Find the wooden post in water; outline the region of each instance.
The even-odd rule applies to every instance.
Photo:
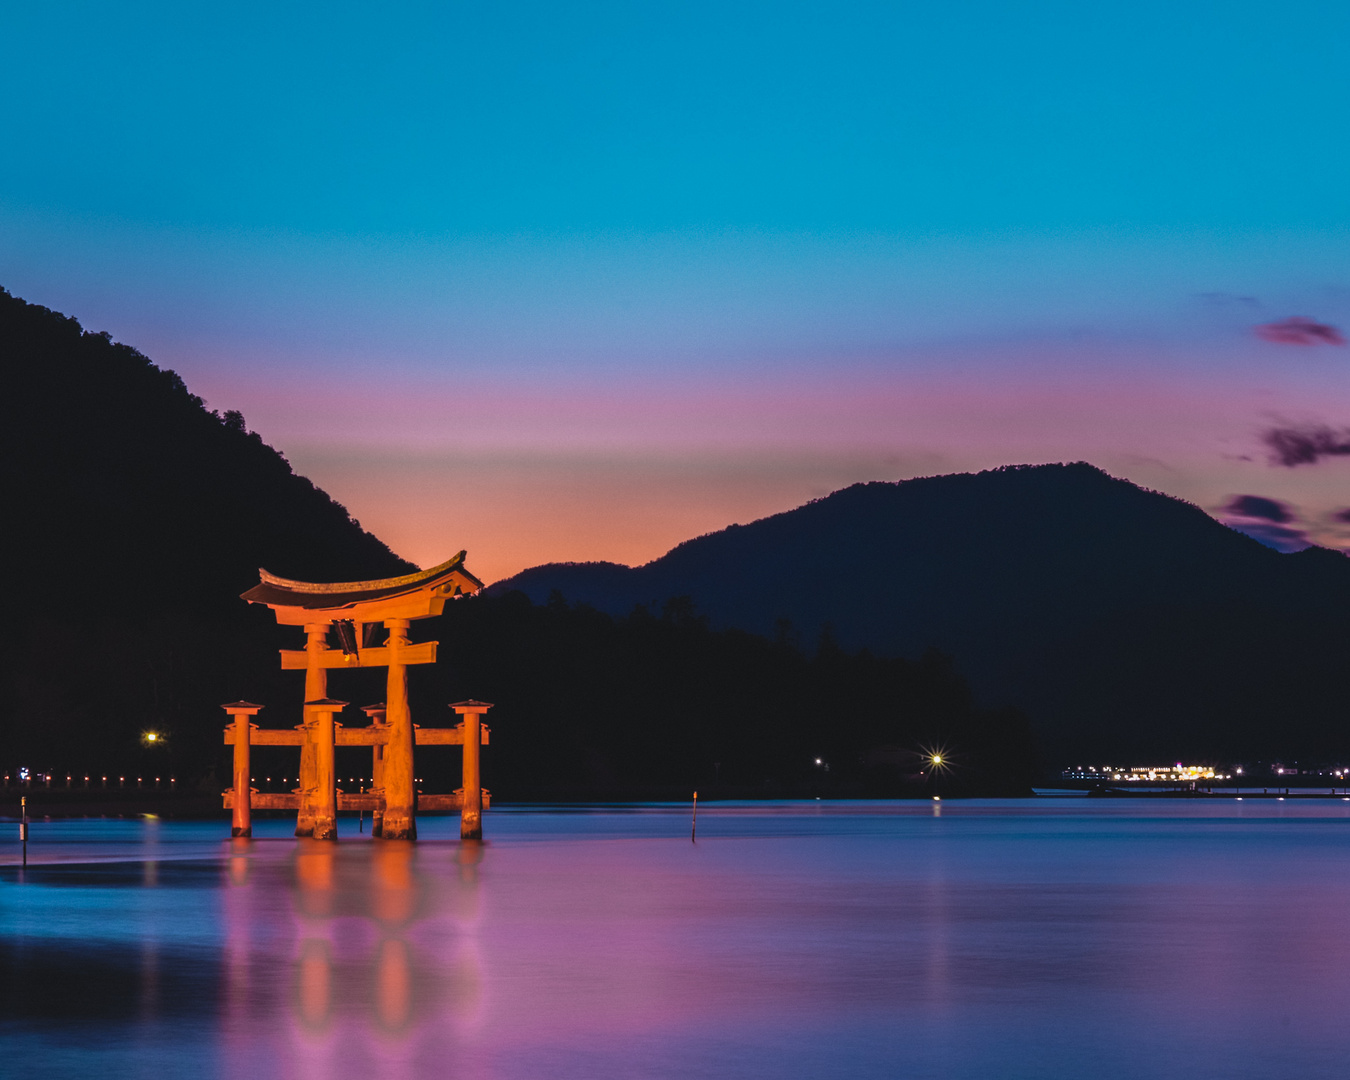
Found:
[[[227,736],[233,736],[233,808],[232,837],[251,837],[251,773],[250,758],[251,732],[256,727],[249,719],[261,710],[262,706],[242,701],[221,706],[232,719],[232,732],[227,728]]]
[[[385,745],[376,742],[372,747],[372,777],[370,790],[377,795],[384,795],[384,761]],[[383,701],[369,706],[363,707],[362,711],[369,717],[371,727],[381,729],[385,728],[386,706]],[[377,799],[376,808],[372,810],[372,837],[382,837],[383,815]]]
[[[480,752],[482,732],[482,717],[492,705],[474,700],[470,700],[450,706],[463,718],[461,726],[462,735],[463,763],[461,797],[461,839],[481,840],[482,836],[482,793],[480,763]]]

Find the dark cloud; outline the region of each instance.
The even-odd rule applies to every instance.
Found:
[[[1281,524],[1285,524],[1294,520],[1294,515],[1286,505],[1274,499],[1252,495],[1240,495],[1234,497],[1224,509],[1228,513],[1243,517],[1263,520]]]
[[[1300,551],[1313,546],[1312,542],[1301,529],[1266,521],[1250,520],[1226,520],[1224,524],[1275,550],[1287,553]]]
[[[1332,519],[1339,522],[1350,523],[1350,507],[1336,512],[1331,515]]]
[[[1296,552],[1313,545],[1303,529],[1294,524],[1298,516],[1292,507],[1276,499],[1254,495],[1236,495],[1224,507],[1224,524],[1280,552]]]
[[[1262,339],[1273,343],[1304,346],[1328,344],[1333,345],[1345,345],[1345,338],[1336,327],[1306,317],[1294,316],[1273,322],[1255,326],[1252,331]]]
[[[1309,425],[1300,427],[1279,427],[1269,429],[1263,433],[1262,440],[1271,452],[1271,463],[1289,467],[1307,464],[1315,464],[1324,457],[1350,456],[1350,431],[1337,431],[1325,425]]]

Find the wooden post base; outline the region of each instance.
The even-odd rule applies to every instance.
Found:
[[[416,817],[405,810],[400,813],[387,807],[382,817],[380,838],[386,840],[417,840]]]

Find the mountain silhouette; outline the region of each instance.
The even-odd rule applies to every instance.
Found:
[[[790,626],[808,643],[827,629],[842,647],[911,657],[933,647],[952,657],[984,705],[1012,704],[1029,712],[1047,764],[1126,764],[1196,757],[1225,760],[1298,756],[1350,760],[1350,670],[1350,559],[1324,548],[1283,555],[1215,521],[1193,504],[1135,486],[1084,463],[1008,467],[980,473],[855,485],[791,511],[688,541],[637,569],[604,563],[543,565],[492,586],[492,592],[522,591],[537,601],[555,592],[613,614],[683,595],[714,624],[769,635]]]
[[[270,611],[241,601],[262,566],[290,578],[349,582],[413,570],[257,437],[237,412],[213,413],[173,372],[75,321],[0,291],[0,450],[0,500],[7,528],[4,622],[0,627],[0,766],[77,774],[175,775],[218,793],[229,770],[220,703],[244,698],[265,705],[261,725],[286,728],[301,720],[302,678],[280,669],[276,650],[303,644],[296,627],[277,627]],[[847,654],[833,647],[804,653],[788,643],[710,628],[679,602],[621,618],[558,602],[535,605],[517,594],[457,601],[441,617],[416,624],[416,639],[442,641],[441,660],[410,679],[414,717],[434,726],[451,720],[445,703],[475,697],[494,702],[492,748],[484,757],[484,778],[497,798],[687,798],[691,793],[753,795],[1027,793],[1036,767],[1026,718],[1012,709],[980,709],[948,661],[934,654],[912,660]],[[331,672],[330,693],[356,704],[383,699],[385,671],[372,668]],[[418,754],[418,772],[436,792],[458,787],[458,755],[433,751]],[[263,774],[294,775],[295,751],[259,747],[254,760]],[[951,776],[924,775],[921,746],[955,747]],[[339,776],[367,774],[370,751],[339,749]]]
[[[0,684],[0,731],[6,768],[21,763],[103,773],[125,769],[178,772],[216,759],[222,702],[253,694],[277,694],[284,685],[274,652],[280,641],[269,612],[244,605],[238,595],[257,581],[258,566],[307,580],[351,580],[413,570],[254,434],[237,411],[218,415],[190,393],[179,376],[105,334],[85,331],[77,321],[0,291],[0,452],[0,501],[7,525],[3,680]],[[153,752],[141,748],[139,733],[152,728],[168,735]]]

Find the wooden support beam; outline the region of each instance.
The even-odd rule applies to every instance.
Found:
[[[251,724],[249,741],[252,746],[274,745],[299,746],[303,744],[306,738],[304,724],[294,729],[263,729]],[[225,745],[235,745],[236,735],[233,726],[225,729]]]
[[[465,726],[461,724],[451,728],[423,728],[414,724],[415,744],[419,746],[424,745],[463,745]],[[487,745],[489,741],[489,732],[486,725],[479,724],[479,745]]]
[[[370,720],[369,730],[372,734],[372,738],[379,734],[381,741],[372,743],[372,767],[370,792],[378,797],[378,805],[371,808],[371,834],[373,838],[381,838],[383,830],[384,757],[388,736],[388,729],[385,722],[386,708],[384,701],[361,708]]]
[[[462,790],[447,794],[418,794],[418,811],[430,813],[463,811],[463,795]],[[490,793],[484,787],[481,791],[481,807],[487,809],[490,805]]]
[[[251,837],[251,777],[250,756],[251,732],[257,727],[249,720],[263,708],[243,700],[222,706],[233,721],[226,729],[226,742],[234,744],[233,763],[233,794],[232,837]]]
[[[319,667],[327,669],[370,667],[388,667],[392,653],[388,646],[369,648],[361,648],[355,653],[345,653],[340,650],[326,648],[320,651],[316,662]],[[399,649],[401,662],[406,665],[436,663],[438,641],[429,641],[404,646]],[[280,650],[282,670],[295,670],[308,669],[310,662],[310,650]]]
[[[383,746],[387,744],[388,738],[387,728],[383,725],[354,728],[339,727],[336,731],[336,746]]]
[[[483,805],[480,766],[481,727],[482,717],[492,705],[474,700],[467,700],[450,706],[464,719],[460,727],[463,756],[461,799],[461,840],[480,840],[482,836],[481,816]]]
[[[249,803],[254,810],[298,810],[302,797],[298,792],[280,793],[251,790]],[[367,811],[377,813],[383,809],[383,796],[375,793],[349,793],[338,791],[336,795],[337,809],[343,812]],[[430,794],[418,794],[417,799],[419,813],[460,812],[462,805],[462,791],[452,793]],[[233,789],[223,792],[223,809],[233,809],[237,802]],[[490,793],[485,787],[482,791],[482,805],[484,809],[490,808]]]
[[[250,799],[252,808],[259,810],[298,810],[301,802],[301,795],[297,793],[267,793],[254,790],[251,794]],[[236,802],[233,791],[225,791],[224,796],[224,809],[235,808]]]

